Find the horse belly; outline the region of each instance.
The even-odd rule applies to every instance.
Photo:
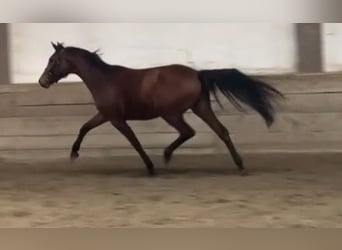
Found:
[[[143,103],[141,103],[137,105],[126,105],[125,109],[124,116],[126,120],[147,120],[156,118],[160,116],[159,112],[155,109],[154,105]]]

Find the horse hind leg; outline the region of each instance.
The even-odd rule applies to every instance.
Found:
[[[183,115],[176,115],[172,116],[164,116],[163,119],[170,125],[176,129],[179,133],[179,137],[168,146],[164,151],[164,161],[166,164],[169,163],[172,157],[173,152],[180,146],[195,135],[195,132],[193,128],[184,121]]]
[[[191,108],[195,114],[203,120],[219,137],[223,141],[227,147],[234,161],[241,173],[241,174],[245,174],[243,161],[236,149],[230,137],[229,132],[225,126],[218,120],[213,111],[210,105],[210,99],[208,95],[203,94],[196,104]]]

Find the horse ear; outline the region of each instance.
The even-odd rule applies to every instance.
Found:
[[[58,42],[56,43],[58,44],[53,43],[52,41],[51,44],[56,51],[58,51],[64,48],[63,44]]]
[[[51,43],[52,47],[57,51],[58,47],[57,44],[56,44],[52,42]]]
[[[59,42],[57,42],[57,45],[58,49],[64,49],[64,47],[63,43]]]

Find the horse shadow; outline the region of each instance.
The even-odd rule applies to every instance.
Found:
[[[182,166],[164,166],[157,165],[155,166],[156,172],[156,176],[152,177],[147,176],[147,171],[144,165],[130,165],[112,166],[108,165],[104,166],[98,166],[94,165],[90,166],[83,166],[81,164],[75,167],[71,165],[69,167],[57,168],[51,168],[41,171],[41,173],[52,173],[70,176],[96,175],[101,176],[113,177],[113,176],[134,178],[159,178],[167,179],[183,177],[184,178],[199,178],[223,176],[239,176],[241,175],[237,168],[233,164],[225,166],[213,165],[203,165],[199,167],[186,165]],[[251,165],[251,166],[246,167],[246,177],[251,176],[255,176],[263,174],[276,174],[293,171],[291,168],[273,168],[267,165],[261,166],[255,166]]]
[[[113,177],[114,176],[122,177],[141,178],[149,177],[144,164],[134,160],[122,161],[105,161],[91,162],[86,159],[75,162],[73,162],[66,160],[61,161],[20,164],[16,164],[15,168],[12,167],[13,164],[9,163],[8,167],[2,167],[2,171],[12,172],[11,171],[30,173],[33,174],[53,174],[67,176],[80,176],[93,175]],[[209,160],[193,162],[194,161],[176,161],[168,165],[157,159],[155,161],[156,176],[153,178],[164,178],[164,179],[180,177],[184,178],[226,176],[240,176],[240,173],[234,164],[230,162]],[[276,174],[294,171],[294,169],[288,166],[278,165],[272,161],[268,161],[255,163],[251,161],[246,166],[247,176],[254,176],[266,174]]]

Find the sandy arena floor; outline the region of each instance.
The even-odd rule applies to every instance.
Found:
[[[237,175],[229,156],[199,156],[194,157],[176,156],[170,166],[166,167],[161,163],[160,157],[154,157],[159,175],[154,178],[145,177],[145,169],[138,158],[119,158],[105,159],[98,162],[93,159],[80,158],[76,163],[71,164],[67,161],[49,162],[33,162],[27,163],[0,161],[0,227],[253,227],[342,227],[342,154],[306,155],[244,155],[245,162],[251,175],[243,177]]]

